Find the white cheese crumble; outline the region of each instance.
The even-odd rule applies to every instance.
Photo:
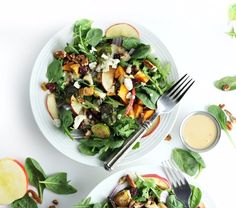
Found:
[[[89,68],[91,69],[95,69],[97,65],[97,62],[92,62],[90,63],[89,64]]]
[[[126,70],[126,73],[129,74],[132,72],[132,66],[130,65],[129,64]]]
[[[86,119],[86,116],[84,115],[79,115],[75,117],[73,127],[74,129],[78,129],[78,128],[84,119]]]
[[[126,98],[129,99],[133,96],[132,95],[130,91],[128,94],[127,92]]]
[[[80,89],[81,86],[77,80],[74,84],[74,87],[78,89]]]
[[[119,59],[113,59],[113,57],[110,53],[109,55],[102,54],[102,56],[101,56],[104,60],[101,66],[102,71],[104,72],[108,72],[110,69],[110,67],[115,68],[117,68],[117,66],[120,61]]]
[[[124,80],[124,84],[125,86],[128,90],[129,91],[133,89],[133,84],[131,79],[129,78],[125,78]]]
[[[98,50],[92,46],[91,51],[90,49],[90,53],[92,53]]]
[[[84,80],[88,82],[91,87],[94,83],[92,77],[92,75],[90,74],[88,74],[84,76],[83,79]]]
[[[145,86],[147,84],[143,82],[139,83],[142,85],[140,86]]]

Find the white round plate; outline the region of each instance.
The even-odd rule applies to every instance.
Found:
[[[32,72],[30,84],[30,100],[33,113],[37,124],[43,134],[52,145],[58,150],[70,158],[81,163],[92,166],[103,166],[103,162],[96,157],[92,156],[87,156],[80,153],[77,148],[78,142],[70,140],[62,131],[54,126],[50,117],[46,109],[45,102],[46,93],[40,88],[40,84],[45,81],[47,81],[46,76],[47,67],[53,59],[53,51],[64,49],[66,43],[72,41],[72,25],[66,27],[53,36],[42,49],[36,61]],[[141,147],[135,151],[131,151],[123,160],[119,165],[124,165],[132,162],[140,158],[154,149],[167,134],[169,133],[173,126],[177,116],[178,110],[178,106],[170,113],[161,116],[161,122],[154,132],[141,141]],[[139,25],[132,23],[139,31],[143,42],[151,45],[154,54],[164,63],[171,63],[171,72],[169,79],[173,81],[178,79],[177,69],[171,55],[161,41],[151,32]],[[92,25],[104,30],[116,22],[96,22]]]
[[[137,174],[141,175],[148,174],[157,174],[162,177],[167,178],[166,177],[161,168],[162,167],[156,166],[138,166],[134,167],[128,168],[127,169],[117,172],[113,174],[101,182],[89,193],[88,197],[91,197],[91,200],[93,203],[102,202],[107,198],[117,184],[118,180],[123,176],[128,174],[133,175]],[[202,200],[207,208],[214,208],[216,207],[210,197],[204,191],[201,187],[192,180],[188,178],[189,183],[196,186],[200,188],[202,192]]]

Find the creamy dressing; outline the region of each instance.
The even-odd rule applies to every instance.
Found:
[[[209,116],[205,115],[197,114],[199,115],[193,115],[188,118],[185,122],[183,126],[182,131],[183,138],[188,145],[193,148],[198,149],[204,149],[212,145],[216,139],[217,137],[217,129],[216,125],[213,120]]]

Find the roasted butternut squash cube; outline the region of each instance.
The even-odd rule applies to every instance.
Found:
[[[135,104],[133,108],[134,113],[134,117],[137,118],[140,116],[143,111],[143,106],[138,104]]]
[[[145,110],[143,116],[143,120],[142,118],[143,122],[147,120],[153,115],[155,111],[153,110]]]
[[[120,66],[119,65],[115,71],[115,78],[117,79],[121,77],[124,77],[125,73],[124,68]]]
[[[92,96],[94,93],[94,88],[92,87],[85,87],[80,89],[79,90],[79,94],[81,97],[86,96]]]
[[[149,81],[149,77],[147,75],[140,71],[138,71],[134,76],[134,77],[138,82],[142,82],[147,83]]]
[[[121,83],[119,90],[118,91],[118,95],[122,100],[125,104],[128,104],[128,101],[126,97],[129,91],[128,90],[123,83],[122,85]]]

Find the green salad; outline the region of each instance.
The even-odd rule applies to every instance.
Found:
[[[184,208],[185,206],[176,197],[173,190],[171,188],[168,181],[164,178],[156,174],[145,174],[147,175],[138,176],[133,178],[129,175],[124,176],[120,179],[118,184],[107,198],[102,202],[96,203],[92,203],[90,198],[85,199],[75,206],[75,208],[115,208],[119,207],[136,208]],[[191,185],[192,193],[189,202],[190,208],[205,208],[205,204],[201,202],[202,194],[201,190],[197,187]]]
[[[159,59],[151,54],[151,46],[141,42],[138,30],[129,24],[123,23],[113,25],[107,29],[104,33],[101,29],[92,27],[92,21],[84,19],[76,21],[73,27],[73,42],[67,43],[64,49],[55,51],[53,61],[49,64],[46,75],[48,81],[41,84],[42,89],[49,91],[46,101],[46,107],[55,125],[63,131],[69,138],[74,139],[72,132],[78,129],[84,138],[78,140],[79,145],[78,148],[82,154],[93,156],[98,154],[101,160],[105,158],[115,149],[121,147],[125,140],[138,129],[140,124],[150,118],[154,112],[157,99],[170,87],[171,83],[167,81],[170,70],[170,65],[160,63]]]

